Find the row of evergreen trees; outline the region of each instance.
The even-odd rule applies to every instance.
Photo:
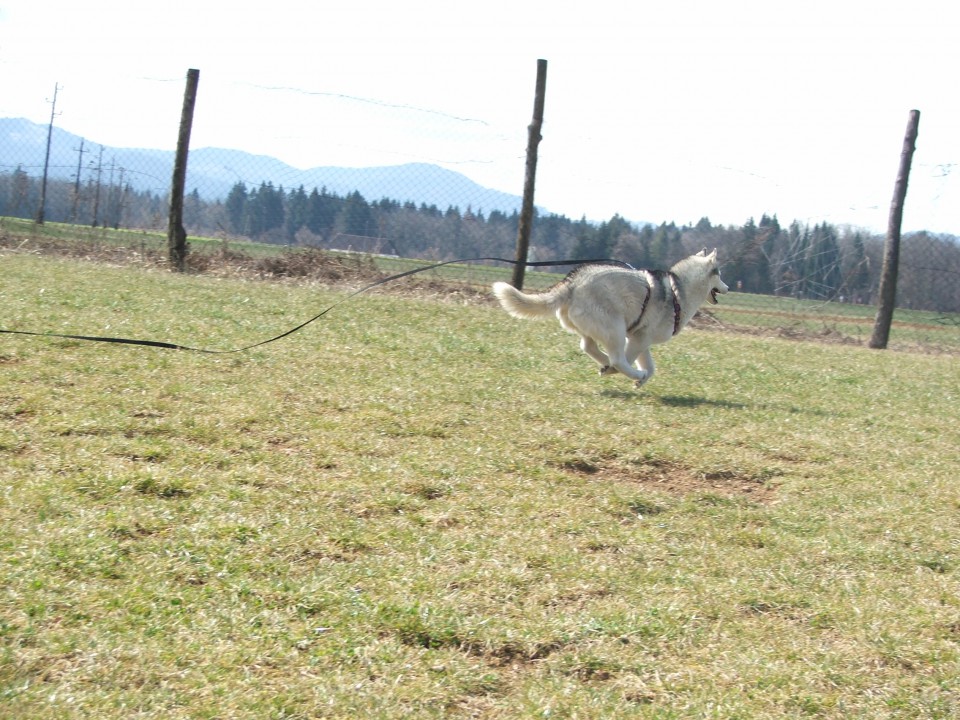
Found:
[[[823,223],[811,226],[794,222],[784,229],[775,216],[763,215],[758,223],[749,218],[742,226],[715,226],[706,218],[686,227],[670,223],[636,225],[617,215],[600,224],[553,214],[538,216],[531,240],[532,260],[614,258],[638,267],[667,267],[682,257],[703,248],[719,248],[725,281],[745,292],[821,300],[872,303],[881,265],[882,239],[852,228]],[[323,188],[286,190],[266,182],[251,188],[238,182],[223,201],[205,201],[195,189],[184,200],[184,222],[189,234],[243,238],[283,244],[307,245],[444,260],[482,256],[513,257],[519,214],[419,204],[385,198],[370,202],[357,191],[342,197]],[[48,184],[46,220],[118,227],[164,229],[167,215],[166,198],[113,183],[98,185],[52,181]],[[960,313],[960,245],[955,237],[919,233],[904,239],[897,301],[901,306]],[[39,200],[39,181],[19,170],[0,176],[0,215],[34,218]]]
[[[666,267],[681,256],[702,247],[718,247],[724,260],[723,274],[739,291],[822,300],[869,301],[877,279],[871,268],[880,266],[868,256],[867,247],[871,246],[874,255],[879,256],[880,241],[855,230],[838,228],[826,223],[810,227],[794,222],[786,229],[781,228],[778,218],[764,214],[758,224],[751,217],[744,225],[735,227],[714,226],[704,217],[696,225],[679,227],[674,224],[650,225],[637,229],[618,217],[600,225],[595,233],[584,234],[575,252],[580,255],[612,256],[642,267]]]
[[[100,177],[92,176],[83,182],[58,180],[48,180],[44,218],[49,221],[89,225],[96,227],[113,227],[160,228],[168,216],[168,205],[165,197],[148,192],[138,192],[128,183],[122,182],[122,172],[103,172]],[[0,216],[35,218],[39,209],[41,193],[41,181],[18,166],[13,172],[0,173]]]
[[[845,237],[842,252],[839,230],[825,223],[811,228],[794,223],[784,232],[776,217],[763,216],[758,224],[751,219],[739,228],[715,227],[705,218],[692,228],[670,224],[634,226],[619,215],[604,223],[575,222],[563,216],[551,215],[538,219],[532,244],[539,258],[619,259],[638,267],[667,267],[688,251],[691,242],[701,242],[722,248],[730,259],[725,270],[743,291],[820,299],[869,299],[872,280],[864,235],[855,232]],[[464,213],[454,206],[442,212],[437,208],[385,199],[369,203],[357,191],[343,197],[315,188],[308,194],[303,187],[286,193],[267,182],[249,191],[243,183],[236,183],[225,201],[228,230],[240,236],[296,242],[299,236],[311,244],[332,247],[349,245],[361,238],[376,238],[365,248],[405,256],[429,255],[445,259],[494,253],[510,257],[517,230],[518,216],[494,212],[488,218],[470,208]]]

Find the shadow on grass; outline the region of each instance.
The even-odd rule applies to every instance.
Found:
[[[727,409],[744,409],[749,406],[743,403],[724,400],[717,400],[696,396],[683,396],[673,395],[657,396],[649,395],[650,398],[659,402],[664,405],[672,407],[695,408],[706,406],[717,407]]]
[[[669,407],[694,409],[704,407],[712,407],[731,410],[760,409],[777,410],[783,413],[795,414],[800,413],[822,416],[829,416],[833,414],[811,407],[783,406],[767,403],[746,403],[720,399],[712,399],[699,396],[677,395],[666,395],[660,396],[647,393],[642,390],[617,390],[607,389],[600,392],[605,397],[631,400],[646,399]]]
[[[661,396],[653,395],[643,390],[625,390],[603,389],[600,394],[606,397],[629,400],[648,399],[666,406],[685,408],[694,408],[709,406],[730,409],[743,409],[749,406],[743,403],[721,400],[714,400],[697,396],[683,396],[671,395]]]

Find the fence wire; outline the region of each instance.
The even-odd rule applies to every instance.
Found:
[[[272,86],[243,85],[238,111],[257,120],[229,127],[208,118],[203,106],[228,90],[205,78],[200,85],[187,173],[184,224],[191,238],[214,238],[238,247],[309,247],[375,256],[439,261],[476,256],[513,257],[520,208],[528,107],[518,110],[516,122],[457,116],[432,108],[340,94]],[[734,290],[713,316],[717,323],[862,338],[868,336],[880,275],[883,237],[853,227],[781,221],[767,214],[738,226],[713,225],[705,218],[695,225],[636,225],[618,215],[598,223],[538,210],[531,240],[531,260],[613,257],[639,267],[665,267],[700,248],[719,248],[724,278]],[[157,97],[156,106],[139,107],[139,114],[169,117],[167,149],[139,149],[110,145],[111,137],[87,137],[70,131],[68,95],[52,125],[20,118],[0,118],[0,217],[36,219],[42,200],[44,222],[105,229],[165,230],[180,98],[168,85],[155,94],[146,86],[141,98]],[[893,340],[945,347],[960,347],[960,241],[956,236],[919,232],[903,236]],[[487,268],[460,271],[458,280],[486,286],[496,274]],[[559,276],[534,272],[528,280],[529,287],[547,286]],[[286,161],[265,154],[266,141],[285,150]],[[349,141],[360,128],[364,142]]]

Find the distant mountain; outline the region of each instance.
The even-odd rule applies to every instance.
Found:
[[[452,206],[489,212],[495,209],[509,214],[521,210],[521,197],[483,187],[461,174],[435,165],[420,163],[368,168],[322,167],[300,170],[271,157],[255,155],[238,150],[201,148],[190,151],[186,186],[189,193],[195,190],[206,200],[223,199],[237,182],[244,182],[250,190],[265,181],[288,190],[303,186],[309,193],[314,187],[344,196],[357,190],[368,202],[384,198],[436,206],[442,210]],[[174,152],[160,150],[116,148],[103,145],[101,180],[107,184],[112,167],[114,182],[119,182],[121,167],[124,182],[139,191],[149,191],[162,195],[167,192],[171,181]],[[0,118],[0,172],[11,172],[19,166],[33,177],[42,174],[48,127],[20,118]],[[94,176],[100,152],[100,144],[65,131],[55,125],[51,139],[49,178],[71,180],[75,179],[82,142],[84,151],[81,172],[83,182]]]

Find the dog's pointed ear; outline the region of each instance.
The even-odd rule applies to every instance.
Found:
[[[698,257],[705,257],[707,253],[707,251],[705,247],[700,251],[697,254]]]
[[[712,252],[707,256],[710,259],[715,260],[717,255],[717,248],[714,248]],[[704,254],[706,253],[706,249],[703,250]]]

